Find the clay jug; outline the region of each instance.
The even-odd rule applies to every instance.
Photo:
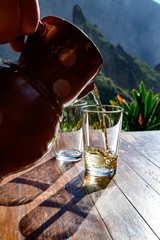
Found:
[[[58,122],[61,116],[62,108],[74,102],[90,92],[93,88],[93,80],[100,69],[102,65],[102,59],[98,50],[91,40],[78,28],[72,24],[62,19],[55,17],[45,17],[40,23],[36,33],[28,37],[20,57],[17,63],[8,63],[0,66],[0,72],[0,179],[9,174],[23,169],[30,166],[45,155],[51,148],[54,142],[57,130]]]

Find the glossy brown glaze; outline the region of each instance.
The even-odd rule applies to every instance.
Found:
[[[61,115],[61,108],[68,105],[87,94],[93,89],[93,79],[100,69],[102,65],[102,59],[100,54],[96,47],[85,34],[72,24],[64,20],[54,17],[45,17],[39,25],[38,31],[33,35],[29,36],[19,60],[17,64],[9,64],[1,66],[0,71],[0,178],[15,171],[19,171],[32,164],[42,157],[49,150],[53,143],[56,135],[57,124]]]

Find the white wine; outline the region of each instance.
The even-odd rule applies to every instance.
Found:
[[[95,84],[94,83],[94,88],[92,92],[93,97],[97,107],[97,110],[98,112],[101,111],[103,112],[104,111],[103,106],[101,101],[99,92]],[[99,113],[99,121],[102,129],[104,129],[104,135],[105,139],[106,149],[108,149],[108,145],[107,134],[107,129],[104,115],[103,113],[101,117]]]
[[[110,176],[115,174],[117,166],[117,162],[118,156],[115,155],[111,150],[107,149],[108,150],[86,146],[84,150],[85,158],[85,166],[86,172],[94,175],[95,176]]]

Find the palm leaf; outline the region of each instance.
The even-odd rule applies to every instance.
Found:
[[[160,122],[158,123],[157,123],[148,127],[147,126],[147,130],[154,130],[152,129],[156,130],[158,130],[156,129],[160,126]]]

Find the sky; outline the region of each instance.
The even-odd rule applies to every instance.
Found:
[[[152,0],[154,1],[160,4],[160,0]]]

